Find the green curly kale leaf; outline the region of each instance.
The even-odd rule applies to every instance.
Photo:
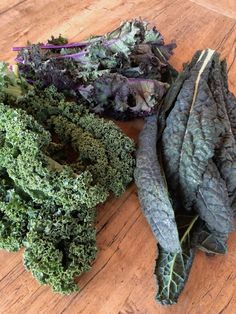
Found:
[[[24,259],[26,266],[40,282],[50,284],[55,291],[69,293],[75,289],[76,285],[71,283],[75,275],[79,275],[82,271],[87,270],[95,255],[96,249],[95,243],[94,212],[92,208],[107,198],[108,193],[101,185],[93,183],[92,174],[87,171],[80,174],[74,173],[70,167],[61,165],[48,157],[44,152],[44,147],[49,144],[50,138],[48,132],[30,116],[26,115],[24,111],[10,108],[6,105],[0,105],[0,132],[5,135],[0,150],[0,169],[8,174],[4,175],[9,179],[9,186],[2,198],[1,215],[1,247],[13,250],[20,248],[23,243],[26,248]],[[17,190],[23,195],[15,194]],[[69,282],[63,282],[67,278]]]
[[[28,89],[33,88],[25,82],[24,78],[20,77],[18,71],[18,66],[9,66],[8,64],[4,62],[0,62],[0,100],[2,101],[7,98],[11,98],[15,99],[15,98],[24,94]]]
[[[23,245],[23,241],[26,239],[26,235],[28,231],[28,217],[27,212],[30,208],[30,207],[15,190],[12,180],[8,177],[4,171],[1,171],[0,178],[0,218],[1,222],[0,227],[0,247],[7,250],[16,251]]]
[[[50,134],[30,116],[26,115],[24,111],[12,109],[5,105],[0,105],[0,113],[1,117],[0,124],[0,131],[5,133],[4,145],[0,148],[0,167],[7,170],[8,174],[15,183],[37,203],[42,203],[47,202],[55,204],[62,203],[66,210],[72,210],[78,203],[90,207],[96,206],[100,201],[104,201],[107,198],[108,194],[102,186],[98,184],[93,184],[93,179],[91,173],[85,172],[77,175],[69,168],[54,162],[43,152],[44,147],[48,145],[50,140]],[[70,194],[70,202],[68,207],[66,200]]]
[[[132,180],[134,164],[133,152],[135,147],[133,141],[123,134],[120,129],[111,122],[101,119],[90,113],[77,103],[67,102],[62,94],[58,93],[55,87],[51,86],[45,90],[40,90],[29,88],[27,83],[18,79],[14,73],[9,72],[12,79],[12,83],[20,92],[19,96],[10,89],[6,89],[5,81],[0,90],[1,100],[5,102],[0,104],[0,247],[14,252],[24,246],[24,265],[41,284],[48,284],[56,292],[68,294],[79,289],[74,279],[83,272],[89,270],[96,254],[95,207],[106,200],[111,191],[117,196],[121,194]],[[4,72],[9,71],[5,66]]]
[[[132,156],[134,149],[134,145],[133,141],[123,134],[121,131],[113,122],[97,117],[82,106],[72,102],[66,102],[63,95],[57,92],[55,88],[51,86],[43,91],[31,91],[23,97],[19,98],[17,102],[17,106],[24,109],[52,132],[57,135],[63,145],[70,145],[76,153],[76,159],[74,165],[80,168],[89,170],[97,182],[113,193],[118,196],[124,191],[128,183],[132,181],[134,164],[134,160]]]

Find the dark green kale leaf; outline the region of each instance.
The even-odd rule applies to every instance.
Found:
[[[136,158],[135,181],[138,188],[138,194],[142,209],[151,227],[154,234],[163,250],[173,253],[180,251],[181,249],[178,232],[175,220],[175,216],[169,196],[164,174],[158,160],[156,146],[158,129],[157,128],[157,117],[155,116],[146,119],[146,123],[139,137],[139,148],[137,152]]]
[[[226,242],[227,242],[228,235],[222,234],[221,232],[213,231],[209,230],[209,229],[206,224],[203,220],[199,219],[195,230],[194,231],[192,239],[192,246],[197,248],[208,254],[225,254],[227,251],[227,246]]]
[[[165,177],[165,192],[171,202],[168,212],[173,214],[172,231],[178,229],[180,251],[172,252],[172,246],[168,248],[170,231],[166,226],[165,231],[164,245],[162,234],[156,233],[159,252],[155,273],[158,279],[159,289],[157,300],[163,304],[172,304],[176,302],[187,280],[196,247],[208,254],[225,254],[227,250],[227,241],[229,233],[233,231],[233,210],[235,210],[235,168],[236,157],[235,134],[235,125],[236,104],[235,97],[228,91],[225,63],[220,61],[219,56],[215,51],[208,49],[196,53],[190,63],[185,65],[184,70],[177,78],[168,91],[163,105],[159,107],[158,118],[158,135],[156,134],[157,128],[145,138],[146,147],[143,143],[142,132],[140,139],[140,149],[145,146],[144,156],[152,156],[154,165],[150,163],[152,171],[146,172],[145,180],[137,181],[141,204],[153,230],[161,225],[164,229],[166,221],[160,211],[155,221],[149,218],[157,213],[156,208],[160,198],[155,189],[158,183]],[[149,157],[140,159],[137,153],[137,166],[136,173],[149,166]],[[162,186],[158,185],[158,192],[162,192]],[[161,166],[162,171],[158,173],[156,168]],[[146,204],[155,204],[147,208]],[[143,191],[151,192],[144,195]],[[153,151],[156,156],[153,158]],[[150,210],[146,213],[146,208]]]
[[[206,223],[210,230],[218,232],[218,234],[227,235],[234,230],[233,217],[229,202],[228,193],[226,187],[225,181],[222,179],[216,166],[211,159],[209,162],[207,168],[202,178],[202,182],[198,190],[195,205],[196,211],[198,211],[201,217]]]
[[[191,245],[193,230],[198,219],[198,216],[191,216],[180,217],[182,216],[176,217],[179,231],[181,235],[180,236],[180,241],[181,251],[174,253],[164,249],[158,244],[158,251],[159,251],[155,270],[155,274],[157,278],[159,288],[157,296],[157,301],[164,305],[175,304],[186,283],[192,264],[194,256],[195,250]]]
[[[217,118],[218,105],[215,101],[209,88],[208,81],[212,68],[213,61],[218,57],[214,51],[208,49],[200,54],[198,53],[194,58],[195,62],[190,65],[190,70],[191,75],[185,80],[179,92],[173,107],[166,120],[166,126],[162,136],[163,156],[167,176],[167,180],[173,194],[180,193],[184,201],[184,207],[189,211],[194,205],[204,221],[207,219],[212,230],[216,230],[221,223],[225,222],[225,229],[221,232],[226,233],[231,231],[233,227],[233,221],[230,207],[229,207],[225,187],[219,188],[220,174],[213,164],[210,171],[209,164],[215,153],[215,149],[220,140],[218,131],[219,125]],[[200,189],[208,192],[204,202],[209,204],[207,212],[196,202],[196,196]],[[219,189],[223,192],[217,200],[215,192]],[[225,199],[224,203],[220,202],[222,206],[215,206],[218,202],[219,198]],[[214,222],[210,219],[216,219]],[[208,181],[207,186],[205,180]],[[213,177],[217,178],[214,181]],[[216,185],[214,188],[213,183]]]
[[[217,139],[214,120],[216,113],[216,105],[212,100],[208,92],[208,87],[205,78],[208,74],[211,63],[211,56],[213,52],[209,51],[202,60],[199,60],[193,68],[190,77],[186,79],[178,95],[173,108],[168,116],[166,120],[166,126],[162,137],[163,155],[166,168],[167,178],[170,182],[170,188],[174,191],[180,190],[181,195],[184,199],[186,208],[191,208],[196,195],[197,189],[202,181],[202,177],[209,159],[213,157],[215,144]]]
[[[227,68],[227,64],[225,60],[224,60],[222,61],[221,62],[221,67],[222,83],[224,90],[224,98],[226,106],[228,117],[228,118],[230,122],[231,128],[235,141],[236,141],[236,98],[233,93],[229,92],[228,81]]]
[[[229,194],[230,202],[234,215],[236,212],[236,117],[236,100],[235,96],[231,93],[229,91],[227,83],[227,76],[226,65],[224,61],[220,62],[219,58],[216,58],[213,69],[212,73],[212,77],[209,83],[209,86],[216,102],[218,103],[218,116],[219,122],[218,133],[221,140],[216,148],[215,156],[215,162],[220,172],[226,183],[227,189]]]

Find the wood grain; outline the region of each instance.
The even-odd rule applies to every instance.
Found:
[[[1,1],[0,4],[0,15],[2,15],[16,7],[26,1],[27,0],[11,0],[7,1]]]
[[[232,18],[232,19],[236,19],[236,4],[235,0],[222,0],[218,1],[212,0],[191,0],[191,1],[200,5],[208,9],[226,16]]]
[[[157,304],[154,299],[156,292],[156,283],[152,273],[157,253],[155,240],[141,212],[134,184],[118,199],[111,198],[98,209],[97,222],[99,252],[91,270],[79,278],[78,282],[82,292],[68,296],[61,296],[52,293],[48,287],[40,287],[30,274],[24,270],[22,263],[22,251],[13,254],[0,250],[0,313],[33,313],[40,313],[126,314],[137,313],[144,314],[187,313],[196,314],[215,313],[234,314],[236,306],[236,232],[229,238],[228,255],[220,257],[208,257],[201,253],[197,254],[187,285],[177,305],[165,308]],[[187,0],[138,0],[134,1],[114,0],[81,0],[40,0],[1,0],[0,5],[0,38],[1,44],[0,59],[12,62],[15,55],[11,50],[12,45],[23,45],[27,41],[44,41],[52,35],[63,34],[71,40],[80,40],[92,34],[101,34],[119,25],[122,20],[138,17],[145,18],[160,29],[167,41],[175,38],[178,46],[170,62],[180,71],[183,62],[187,62],[197,49],[211,48],[219,50],[228,61],[230,89],[236,93],[236,34],[235,1]],[[123,130],[137,142],[139,132],[143,124],[141,119],[129,123],[125,122],[119,123]],[[213,3],[217,9],[212,8]]]

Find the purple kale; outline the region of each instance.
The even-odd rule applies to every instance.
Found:
[[[168,88],[169,84],[155,80],[140,78],[127,78],[118,74],[106,74],[96,80],[90,85],[79,88],[79,91],[84,98],[90,103],[90,108],[95,112],[104,114],[119,119],[126,120],[134,118],[147,116],[153,114],[156,110]]]
[[[117,119],[127,119],[149,115],[153,113],[161,102],[168,85],[163,83],[172,84],[178,73],[169,65],[168,60],[176,46],[175,42],[165,45],[163,37],[155,27],[149,28],[147,22],[135,19],[123,23],[116,29],[102,36],[96,36],[85,41],[72,43],[68,43],[66,39],[61,36],[49,40],[47,44],[30,45],[25,47],[14,47],[14,51],[19,51],[17,58],[20,74],[29,81],[43,88],[54,84],[57,89],[67,95],[75,97],[93,111],[112,116]]]

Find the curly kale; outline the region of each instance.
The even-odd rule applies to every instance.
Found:
[[[27,211],[30,210],[30,205],[27,204],[17,192],[14,188],[13,183],[3,170],[0,176],[0,215],[1,219],[0,230],[0,247],[7,250],[16,251],[23,245],[23,241],[26,239],[26,235],[28,231],[28,218]]]
[[[90,113],[79,104],[71,102],[67,102],[62,94],[58,93],[55,87],[51,86],[43,91],[31,88],[23,79],[19,78],[4,65],[0,78],[0,94],[2,103],[0,105],[0,247],[14,252],[24,246],[24,265],[40,283],[50,285],[55,292],[68,294],[79,289],[73,278],[89,270],[96,254],[95,207],[106,200],[112,191],[118,197],[132,180],[134,163],[133,153],[134,149],[133,141],[123,134],[119,128],[112,122],[101,119]]]
[[[82,106],[72,102],[67,102],[62,94],[57,92],[55,87],[51,86],[43,91],[35,90],[30,91],[25,96],[18,99],[16,105],[25,110],[54,134],[58,137],[62,146],[60,151],[65,150],[65,145],[70,145],[76,153],[76,159],[72,165],[75,167],[89,170],[93,175],[94,179],[109,191],[112,191],[117,197],[124,191],[128,183],[132,180],[133,174],[134,161],[131,154],[134,150],[134,146],[133,141],[123,134],[121,131],[113,122],[97,117]]]

